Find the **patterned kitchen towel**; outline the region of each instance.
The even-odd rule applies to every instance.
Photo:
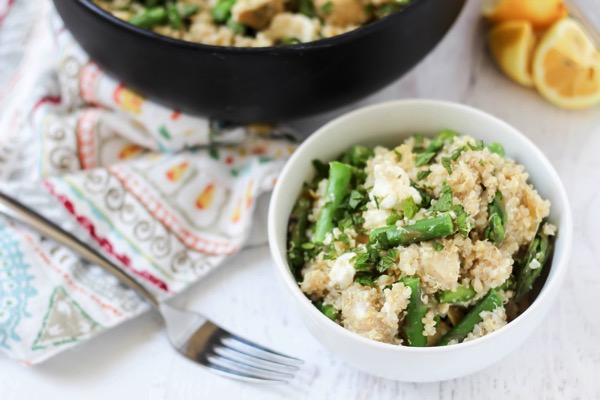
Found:
[[[257,197],[272,188],[284,161],[294,148],[288,141],[262,138],[251,128],[226,129],[163,107],[145,98],[109,76],[88,58],[55,16],[49,0],[38,1],[16,0],[5,17],[0,16],[0,146],[0,189],[14,196],[104,252],[160,297],[165,298],[185,289],[242,247],[247,238]],[[70,251],[11,221],[0,217],[0,350],[11,358],[27,364],[38,363],[142,312],[147,306],[137,295],[99,268],[81,261]]]

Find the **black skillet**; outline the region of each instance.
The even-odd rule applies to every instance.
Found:
[[[121,80],[144,94],[169,106],[188,112],[236,122],[277,122],[319,113],[345,105],[377,91],[401,76],[420,61],[443,37],[459,14],[465,0],[414,0],[412,4],[389,16],[343,35],[310,43],[266,48],[244,48],[222,47],[190,43],[162,36],[133,26],[111,15],[87,0],[53,0],[67,27],[82,46],[97,62]]]

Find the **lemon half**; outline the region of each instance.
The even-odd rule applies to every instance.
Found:
[[[585,108],[600,104],[600,53],[578,23],[571,19],[563,19],[551,27],[542,37],[537,48],[534,53],[532,66],[533,72],[533,79],[535,86],[542,96],[552,103],[560,107],[570,109]]]
[[[536,40],[534,31],[530,22],[522,20],[508,21],[497,24],[488,32],[488,43],[492,56],[497,64],[506,75],[522,85],[529,87],[533,87],[533,81],[531,71],[531,65],[532,55]]]

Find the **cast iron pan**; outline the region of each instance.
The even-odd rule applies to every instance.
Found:
[[[278,122],[323,112],[345,105],[377,91],[401,76],[420,61],[443,37],[459,14],[465,0],[414,0],[413,4],[385,18],[340,36],[304,44],[263,48],[245,48],[223,47],[190,43],[162,36],[133,26],[111,15],[87,0],[53,0],[67,27],[85,50],[103,67],[131,87],[164,104],[186,112],[237,122]]]

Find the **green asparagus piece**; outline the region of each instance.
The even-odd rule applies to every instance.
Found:
[[[515,282],[513,275],[510,275],[508,279],[500,285],[494,289],[498,290],[496,291],[505,290],[514,290]]]
[[[199,10],[199,6],[191,4],[184,4],[186,5],[181,5],[179,8],[179,13],[182,19],[184,19],[191,16],[191,15],[196,14]]]
[[[233,31],[235,33],[241,35],[245,35],[246,31],[246,26],[234,20],[231,16],[227,22],[227,27]]]
[[[419,278],[413,276],[402,278],[402,283],[411,289],[410,300],[406,310],[406,314],[403,327],[403,330],[408,342],[408,346],[419,347],[427,347],[427,338],[423,335],[424,327],[423,319],[428,311],[427,305],[421,299],[422,293],[421,282]]]
[[[412,224],[399,227],[395,225],[387,226],[372,230],[370,234],[370,242],[378,241],[384,249],[395,247],[400,245],[405,246],[412,243],[441,238],[455,233],[456,231],[452,218],[448,213],[434,217],[417,220]]]
[[[211,8],[211,14],[214,21],[221,23],[225,23],[231,16],[231,10],[234,5],[236,0],[220,0]]]
[[[292,45],[301,43],[302,42],[298,39],[293,37],[289,37],[287,38],[281,39],[281,45]]]
[[[307,237],[306,232],[308,224],[308,218],[312,204],[305,193],[303,193],[298,199],[293,209],[290,217],[289,234],[288,260],[291,270],[297,278],[304,263],[304,259],[302,245],[307,242]]]
[[[132,24],[141,28],[148,29],[161,24],[165,23],[167,19],[167,10],[163,7],[157,7],[153,8],[149,8],[143,11],[142,13],[130,18],[128,22]]]
[[[162,2],[161,0],[145,0],[144,3],[145,6],[149,8],[151,7],[155,7],[159,5],[159,3],[163,3]]]
[[[477,292],[470,286],[458,285],[455,291],[448,290],[441,292],[437,295],[438,301],[442,303],[453,304],[457,304],[466,302],[472,299],[476,296]]]
[[[497,191],[492,201],[488,207],[489,221],[484,233],[484,237],[488,239],[497,246],[502,243],[505,237],[505,229],[507,221],[507,217],[502,200],[502,195],[500,191]]]
[[[549,236],[543,233],[543,227],[546,223],[541,223],[536,236],[530,244],[528,248],[518,273],[515,300],[519,300],[532,289],[533,284],[540,274],[550,252],[550,248],[551,246]]]
[[[494,289],[491,289],[482,300],[480,300],[458,324],[445,335],[440,340],[436,345],[439,346],[448,345],[449,342],[453,340],[460,342],[474,329],[475,325],[482,321],[481,313],[485,311],[492,311],[503,304],[502,298],[499,295]]]
[[[371,158],[374,154],[372,150],[364,146],[360,145],[355,145],[349,150],[343,154],[341,158],[341,162],[354,166],[361,169],[365,168],[367,164],[367,160]]]
[[[171,4],[167,6],[167,16],[169,24],[173,29],[180,29],[182,25],[182,20],[178,9],[176,5],[175,4]]]
[[[339,314],[338,310],[336,310],[334,306],[328,304],[324,304],[321,300],[316,305],[319,310],[327,317],[333,321],[337,320],[339,316]]]
[[[349,190],[349,186],[352,175],[352,167],[346,164],[335,161],[330,163],[328,182],[325,195],[328,201],[322,209],[316,224],[314,236],[314,241],[318,243],[322,243],[327,233],[333,231],[333,213],[343,200],[344,196]]]
[[[298,0],[298,12],[310,18],[312,18],[316,16],[316,14],[312,0]]]

